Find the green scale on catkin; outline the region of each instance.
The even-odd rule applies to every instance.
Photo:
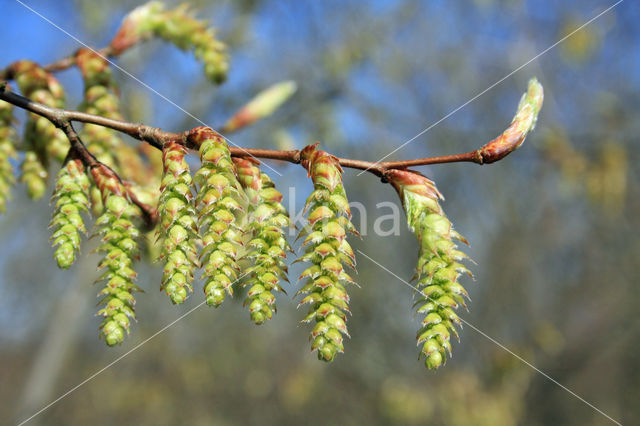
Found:
[[[77,254],[80,250],[80,233],[87,233],[81,213],[88,213],[89,209],[88,191],[90,183],[82,162],[77,159],[70,159],[61,169],[57,176],[56,186],[53,197],[55,201],[55,209],[50,226],[54,230],[51,238],[52,244],[55,248],[54,257],[59,267],[65,269],[69,268],[75,260]]]
[[[453,229],[452,224],[447,218],[438,201],[442,197],[432,181],[416,172],[408,170],[389,170],[385,176],[398,192],[404,207],[409,227],[420,243],[419,257],[416,269],[417,288],[420,294],[415,304],[418,313],[423,317],[421,326],[417,334],[417,343],[422,346],[420,356],[424,355],[426,368],[435,369],[446,362],[447,355],[451,355],[452,350],[450,341],[451,335],[458,337],[456,326],[461,326],[460,319],[454,310],[461,306],[466,307],[465,299],[469,294],[457,280],[463,274],[471,275],[468,269],[461,263],[467,256],[457,248],[455,240],[466,243],[465,239]]]
[[[139,249],[136,241],[140,234],[133,221],[141,215],[139,209],[128,200],[125,189],[114,174],[104,166],[100,165],[92,167],[91,171],[97,187],[101,190],[104,208],[104,212],[95,222],[97,233],[101,238],[101,244],[97,251],[105,255],[97,267],[104,271],[97,281],[104,282],[104,288],[97,294],[103,298],[98,303],[104,307],[96,314],[104,317],[100,327],[101,335],[109,346],[113,346],[122,342],[125,336],[129,334],[131,320],[135,318],[134,308],[135,302],[133,293],[142,290],[133,283],[137,275],[133,268],[133,261],[137,258]]]
[[[201,167],[194,176],[194,182],[198,188],[196,207],[198,214],[198,227],[202,236],[202,249],[199,257],[203,266],[204,291],[207,305],[217,307],[224,301],[226,294],[233,295],[233,285],[239,278],[239,269],[238,262],[243,243],[242,239],[243,233],[239,225],[238,217],[243,214],[246,198],[237,177],[227,144],[221,136],[208,127],[198,127],[190,131],[187,138],[190,144],[199,147]]]
[[[317,351],[318,359],[331,362],[338,352],[344,352],[343,335],[348,336],[346,321],[346,314],[349,310],[349,297],[344,285],[355,281],[344,271],[344,264],[355,270],[355,257],[352,249],[346,239],[347,232],[356,232],[350,221],[350,212],[342,180],[342,170],[336,158],[323,151],[315,151],[315,145],[306,147],[301,153],[302,164],[306,167],[314,185],[314,190],[307,200],[305,208],[308,212],[308,220],[310,228],[304,242],[305,254],[296,261],[311,261],[312,265],[303,272],[300,279],[305,279],[305,283],[298,293],[305,296],[298,305],[309,304],[310,308],[303,322],[316,321],[310,336],[312,342],[311,349]]]
[[[162,250],[160,258],[165,261],[165,266],[163,271],[162,288],[170,298],[171,302],[175,304],[183,303],[193,289],[194,271],[199,266],[196,242],[198,241],[197,219],[191,187],[192,179],[188,165],[185,159],[187,151],[184,146],[176,142],[170,141],[163,146],[163,161],[164,169],[158,211],[160,219],[159,233],[162,240]]]
[[[243,305],[248,306],[251,320],[258,325],[262,324],[271,318],[276,309],[274,292],[284,292],[279,282],[287,279],[286,252],[292,250],[286,240],[284,228],[290,226],[290,220],[285,208],[281,205],[282,195],[275,187],[271,179],[256,166],[253,161],[242,158],[233,158],[236,167],[238,178],[249,200],[247,227],[250,239],[247,245],[247,253],[244,257],[252,261],[252,265],[245,271],[248,278],[244,281],[242,286],[250,287]]]
[[[15,147],[16,133],[12,126],[13,116],[13,105],[4,101],[0,101],[0,213],[6,212],[7,203],[11,198],[10,192],[15,180],[13,168],[11,160],[17,158]]]

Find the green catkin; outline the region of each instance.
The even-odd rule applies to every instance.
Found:
[[[16,138],[15,130],[12,128],[13,112],[13,106],[6,102],[0,100],[0,213],[6,212],[7,203],[11,198],[11,189],[15,181],[13,167],[10,160],[17,158],[14,142]]]
[[[84,98],[78,110],[91,114],[97,115],[112,119],[121,120],[120,108],[117,89],[112,72],[106,59],[90,49],[82,48],[75,53],[76,63],[82,74],[84,85]],[[125,179],[140,183],[147,178],[146,168],[135,151],[123,141],[118,132],[103,126],[88,123],[83,126],[80,136],[89,151],[95,156],[97,160],[109,167]],[[90,189],[91,207],[94,215],[99,216],[104,212],[101,192],[93,183]],[[146,179],[147,183],[151,179]]]
[[[54,254],[58,267],[65,269],[69,268],[75,260],[76,253],[80,251],[80,233],[87,233],[81,214],[89,211],[88,191],[90,183],[82,162],[78,159],[70,159],[61,169],[58,175],[53,198],[55,202],[55,209],[50,227],[54,228],[51,239],[52,245],[56,247]]]
[[[6,213],[7,202],[11,199],[11,189],[15,181],[13,170],[13,167],[10,160],[17,157],[13,142],[14,136],[14,132],[12,128],[8,127],[0,127],[0,213]]]
[[[141,290],[133,282],[137,275],[133,268],[133,262],[138,254],[138,245],[136,241],[140,233],[132,221],[140,215],[139,209],[129,201],[125,189],[112,171],[102,165],[97,165],[90,168],[95,183],[101,191],[104,205],[104,212],[96,221],[97,234],[101,236],[101,244],[98,250],[104,256],[98,267],[104,271],[97,281],[106,283],[98,295],[103,297],[98,304],[105,306],[96,313],[104,318],[100,326],[100,333],[110,347],[123,342],[125,335],[129,335],[131,319],[135,319],[134,307],[135,303],[133,293]]]
[[[349,296],[343,284],[356,282],[344,271],[344,264],[355,269],[355,257],[352,249],[346,239],[347,231],[356,232],[350,221],[350,212],[342,180],[342,170],[336,158],[323,151],[316,151],[313,145],[305,148],[301,153],[302,164],[306,167],[314,185],[314,190],[308,199],[304,210],[309,210],[308,219],[311,228],[304,242],[305,253],[298,261],[309,261],[313,265],[305,270],[299,278],[307,280],[298,293],[306,295],[299,304],[311,304],[310,309],[303,322],[317,322],[310,335],[312,341],[311,350],[317,351],[318,359],[330,362],[335,358],[336,354],[344,351],[343,335],[348,335],[346,323],[346,312],[350,312],[348,306]]]
[[[409,227],[416,236],[420,244],[419,258],[416,270],[417,288],[420,295],[416,304],[418,313],[423,316],[422,324],[417,334],[417,343],[422,346],[420,356],[424,355],[426,368],[436,369],[446,362],[447,353],[451,356],[452,350],[450,340],[451,335],[458,337],[456,326],[461,326],[461,321],[454,310],[461,306],[466,307],[465,299],[469,294],[458,281],[462,274],[472,275],[461,262],[468,257],[458,249],[455,240],[466,243],[466,239],[454,230],[438,201],[443,198],[432,181],[417,172],[409,170],[388,170],[384,177],[394,186],[402,201],[407,217]],[[475,152],[484,164],[497,161],[516,149],[523,143],[527,135],[535,126],[539,112],[543,102],[543,88],[534,77],[529,81],[527,92],[522,96],[515,115],[509,127],[498,137]]]
[[[30,114],[25,133],[25,141],[28,146],[34,146],[44,159],[43,163],[47,164],[48,159],[52,159],[61,164],[65,159],[69,150],[69,143],[64,133],[54,125],[46,118],[32,114]],[[51,93],[45,90],[37,90],[28,97],[34,101],[48,106],[57,105],[56,100]]]
[[[190,145],[199,147],[201,167],[194,176],[194,182],[198,188],[196,206],[199,217],[198,227],[201,233],[203,246],[200,256],[203,267],[204,290],[207,305],[217,307],[224,301],[226,293],[233,295],[233,285],[239,278],[239,269],[238,262],[242,245],[242,234],[237,217],[243,213],[246,198],[237,177],[227,144],[221,136],[210,128],[198,127],[189,132],[187,140]]]
[[[287,280],[286,251],[291,249],[285,237],[284,227],[290,226],[290,220],[285,208],[281,205],[282,196],[268,176],[264,173],[250,160],[242,158],[233,158],[236,168],[239,180],[249,200],[247,232],[251,235],[247,247],[248,253],[244,256],[252,261],[252,265],[244,272],[249,275],[242,285],[250,287],[243,305],[248,306],[251,319],[257,326],[271,319],[276,309],[274,292],[285,292],[279,284],[279,280]]]
[[[206,23],[193,18],[185,5],[180,6],[173,10],[165,10],[163,4],[158,2],[149,2],[137,8],[127,15],[110,45],[115,52],[121,52],[138,43],[156,36],[172,43],[182,50],[192,50],[196,58],[204,64],[204,72],[211,82],[219,84],[226,80],[229,64],[228,57],[225,44],[215,38],[214,30],[207,27]]]
[[[192,291],[195,269],[202,263],[206,304],[218,307],[241,278],[249,289],[245,301],[254,324],[264,324],[276,311],[274,292],[283,291],[279,280],[287,280],[286,251],[290,249],[283,228],[291,224],[280,193],[266,174],[261,173],[255,162],[245,158],[232,158],[224,137],[209,127],[198,127],[182,134],[182,140],[164,143],[162,154],[162,181],[159,194],[156,185],[134,186],[129,181],[141,184],[150,180],[149,166],[111,128],[85,123],[81,136],[90,153],[82,157],[92,175],[91,182],[76,150],[84,144],[76,140],[73,152],[65,134],[46,118],[28,112],[20,181],[26,184],[28,195],[37,200],[46,192],[47,168],[51,159],[64,163],[58,175],[53,198],[56,207],[50,225],[57,266],[69,269],[80,249],[80,232],[86,232],[82,216],[90,206],[98,217],[95,224],[101,243],[97,250],[102,254],[99,298],[100,334],[109,346],[119,345],[130,332],[131,321],[135,319],[133,292],[142,291],[135,283],[134,260],[138,258],[140,232],[134,223],[144,216],[149,226],[159,221],[158,234],[163,238],[160,256],[165,262],[161,287],[175,304],[183,303]],[[303,232],[305,252],[298,260],[312,264],[299,277],[305,282],[297,294],[304,295],[299,305],[311,305],[303,322],[316,322],[309,339],[319,359],[329,362],[344,350],[343,336],[347,336],[346,315],[350,311],[346,283],[357,284],[345,271],[345,265],[355,269],[355,255],[345,236],[350,232],[355,234],[338,159],[326,152],[316,150],[317,143],[300,151],[297,159],[306,168],[315,188],[305,204],[309,225]],[[462,326],[455,309],[466,306],[467,291],[457,282],[462,274],[472,275],[462,263],[467,257],[455,243],[467,241],[453,229],[438,201],[442,198],[432,181],[412,170],[384,170],[381,177],[392,184],[401,198],[409,226],[421,245],[416,269],[417,311],[423,318],[416,338],[427,369],[438,369],[452,353],[451,335],[458,337],[456,326]],[[215,38],[213,30],[191,16],[185,5],[166,11],[161,3],[151,1],[128,14],[108,49],[115,56],[139,42],[156,36],[192,52],[203,63],[206,76],[216,84],[225,81],[229,65],[225,45]],[[120,119],[117,89],[106,59],[91,49],[79,49],[73,59],[82,73],[85,89],[81,111],[111,119]],[[543,99],[542,86],[533,78],[507,131],[474,152],[474,161],[481,164],[498,161],[520,146],[535,125]],[[14,80],[23,95],[38,103],[55,108],[64,108],[64,91],[53,75],[32,61],[18,61],[3,70],[3,79]],[[235,131],[273,113],[295,90],[294,82],[284,82],[268,88],[248,103],[223,126],[221,131]],[[14,178],[11,159],[16,157],[12,105],[0,100],[0,212],[5,212]],[[198,148],[202,165],[192,179],[185,157],[188,148]],[[140,127],[137,137],[157,147],[161,133]],[[251,264],[241,276],[239,261],[245,259]],[[150,207],[158,200],[158,214]],[[152,167],[160,161],[151,156]]]
[[[160,220],[159,232],[163,240],[161,258],[165,260],[162,283],[162,288],[174,304],[183,303],[193,289],[194,271],[199,266],[196,243],[198,239],[197,226],[197,220],[191,188],[192,180],[188,164],[185,159],[188,150],[182,145],[171,140],[163,145],[163,158],[164,170],[158,209]]]
[[[461,322],[454,310],[461,306],[466,307],[465,299],[469,294],[458,281],[461,274],[471,275],[467,268],[460,262],[468,257],[457,249],[456,240],[466,243],[465,239],[453,229],[452,224],[447,218],[438,201],[442,198],[432,181],[416,172],[408,170],[389,170],[384,176],[396,189],[403,203],[409,227],[416,236],[420,244],[419,258],[416,270],[417,287],[420,296],[416,302],[417,313],[423,316],[422,324],[417,334],[417,344],[422,345],[420,356],[425,355],[425,364],[428,369],[436,369],[445,363],[447,354],[451,355],[452,350],[450,340],[451,335],[458,337],[456,326],[460,326]]]
[[[40,199],[46,191],[47,181],[47,172],[35,151],[27,151],[25,153],[23,162],[21,166],[21,174],[20,181],[26,185],[29,197],[35,200]]]
[[[26,60],[21,60],[10,65],[8,69],[14,77],[18,87],[22,94],[34,101],[50,107],[61,108],[65,106],[65,95],[62,87],[52,74],[46,71],[36,63]],[[63,162],[66,157],[70,145],[64,133],[46,118],[30,113],[26,125],[24,138],[27,146],[31,151],[35,152],[44,169],[48,162],[52,158],[59,162]],[[31,196],[35,192],[28,192]],[[31,162],[36,161],[30,158]],[[35,194],[40,193],[36,190]]]
[[[82,48],[76,52],[76,63],[83,76],[84,86],[84,98],[79,107],[80,111],[113,119],[122,119],[118,110],[119,104],[115,86],[109,66],[105,59],[88,49]],[[118,165],[115,158],[115,154],[123,145],[122,140],[114,130],[105,127],[92,124],[84,124],[80,136],[90,152],[95,156],[97,160],[111,168],[116,172],[120,172]]]

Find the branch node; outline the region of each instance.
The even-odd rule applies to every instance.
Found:
[[[47,117],[56,127],[64,130],[63,128],[66,124],[70,124],[70,123],[67,116],[63,110],[57,109],[53,109],[52,108],[50,117]]]
[[[138,139],[143,140],[158,148],[162,148],[163,145],[166,141],[164,137],[163,138],[164,132],[160,128],[148,126],[141,124],[137,124],[138,134]]]
[[[475,151],[475,155],[472,161],[478,164],[481,165],[485,164],[482,148]]]

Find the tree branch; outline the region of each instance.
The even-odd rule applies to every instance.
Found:
[[[126,190],[130,200],[142,210],[145,222],[152,228],[158,219],[157,209],[153,206],[142,202],[132,190],[129,183],[122,181],[118,174],[107,166],[96,159],[88,150],[73,127],[70,121],[64,120],[57,122],[51,121],[64,132],[70,143],[70,150],[67,158],[79,158],[87,169],[91,169],[95,167],[105,167],[110,170]]]
[[[180,133],[167,132],[147,125],[116,120],[81,112],[49,107],[31,100],[18,94],[7,91],[2,85],[0,92],[0,99],[31,112],[47,118],[57,126],[63,128],[64,123],[69,123],[73,121],[98,125],[112,129],[128,135],[135,139],[146,142],[160,150],[167,141],[179,141],[189,148],[198,150],[198,146],[189,145],[186,140],[186,132]],[[421,158],[409,160],[376,162],[336,157],[342,167],[365,170],[379,177],[383,178],[387,170],[394,169],[404,169],[417,166],[457,162],[472,162],[478,164],[490,163],[504,157],[497,158],[491,156],[488,147],[500,138],[500,137],[480,149],[461,154]],[[241,157],[251,157],[284,161],[296,164],[300,163],[300,150],[278,150],[236,147],[229,147],[232,156]],[[517,138],[511,142],[520,142]]]

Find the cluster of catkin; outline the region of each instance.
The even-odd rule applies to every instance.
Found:
[[[164,264],[161,288],[174,304],[182,304],[193,290],[195,278],[200,278],[207,305],[217,307],[238,288],[247,287],[245,303],[253,323],[262,324],[276,313],[276,294],[283,291],[282,282],[287,280],[286,254],[292,250],[285,237],[285,229],[291,225],[289,217],[281,203],[282,195],[254,159],[232,157],[225,139],[211,128],[199,127],[187,132],[183,139],[164,143],[162,150],[163,172],[157,206],[159,219],[156,233],[161,245],[161,258]],[[89,195],[92,188],[98,191],[100,207],[95,223],[96,233],[101,239],[98,251],[104,255],[98,267],[103,271],[98,281],[103,283],[100,295],[101,334],[109,345],[120,344],[129,332],[134,318],[135,292],[139,291],[134,264],[138,257],[141,211],[132,201],[127,188],[111,167],[100,162],[85,165],[71,150],[60,171],[54,193],[55,212],[51,223],[55,259],[60,267],[67,268],[75,261],[85,229],[83,216],[90,212],[96,198]],[[321,360],[331,361],[344,350],[343,338],[348,335],[346,322],[349,311],[348,285],[356,283],[346,269],[355,269],[355,256],[347,238],[349,233],[357,234],[350,220],[350,211],[342,179],[342,170],[336,158],[313,145],[301,150],[300,159],[315,187],[305,205],[309,224],[301,230],[303,253],[299,260],[310,264],[301,275],[300,304],[310,306],[303,322],[314,322],[310,336],[311,346]],[[454,239],[465,241],[452,227],[438,203],[440,194],[430,180],[410,170],[390,170],[384,177],[397,189],[405,208],[409,225],[420,241],[417,288],[420,292],[418,312],[425,315],[417,337],[428,368],[437,368],[451,351],[450,335],[458,336],[455,327],[460,321],[454,309],[463,304],[467,293],[458,282],[459,275],[469,271],[460,263],[466,256],[455,247]],[[10,116],[9,104],[0,104],[0,185],[1,194],[6,199],[13,176],[9,159],[12,155]],[[97,83],[87,86],[88,91],[108,87],[108,81],[98,79],[100,61],[87,55],[84,64],[94,63],[86,73],[87,79]],[[187,146],[198,149],[201,165],[193,175],[189,169]],[[109,96],[105,95],[102,107],[109,109]],[[115,158],[112,167],[119,168]]]
[[[158,212],[162,217],[157,230],[162,237],[162,257],[166,262],[162,286],[175,304],[184,301],[192,287],[194,269],[201,263],[196,249],[198,220],[189,206],[192,200],[190,193],[191,175],[175,168],[181,163],[180,153],[187,152],[181,145],[168,143],[163,151],[165,170],[160,190],[152,184],[157,181],[143,161],[141,153],[125,144],[117,132],[99,125],[85,124],[79,136],[93,159],[88,162],[72,149],[66,135],[45,117],[29,112],[21,144],[14,129],[13,106],[0,100],[0,212],[4,212],[14,181],[14,163],[20,159],[20,179],[32,199],[39,199],[46,193],[51,161],[61,163],[52,199],[54,213],[51,222],[54,258],[60,268],[70,268],[80,250],[81,236],[86,230],[83,216],[93,213],[95,220],[95,233],[100,239],[98,250],[103,256],[98,267],[103,271],[98,281],[105,284],[99,293],[101,308],[97,314],[104,317],[100,330],[108,345],[119,344],[129,332],[131,320],[135,319],[133,293],[140,290],[134,283],[136,276],[133,266],[138,257],[143,213],[132,199],[134,195],[151,205],[158,203]],[[197,59],[204,63],[205,73],[213,82],[220,83],[225,80],[229,64],[225,45],[215,39],[213,30],[204,23],[194,19],[184,6],[168,11],[159,2],[152,2],[136,9],[126,17],[110,45],[111,54],[118,55],[131,46],[153,37],[159,37],[183,49],[193,51]],[[118,91],[107,58],[93,49],[81,48],[72,59],[82,74],[84,85],[84,98],[78,110],[112,119],[121,119]],[[5,77],[14,80],[22,95],[45,106],[61,108],[65,107],[65,96],[63,88],[51,73],[32,61],[20,60],[4,68]],[[16,148],[24,152],[18,156]]]
[[[69,143],[64,133],[47,119],[30,112],[25,126],[24,137],[25,153],[21,168],[21,182],[25,183],[29,197],[39,199],[45,194],[46,190],[48,173],[47,171],[50,160],[62,161],[66,157],[69,147]],[[35,101],[50,107],[65,107],[65,96],[63,88],[55,78],[36,63],[26,60],[22,60],[11,64],[8,68],[10,74],[14,75],[16,84],[23,95]]]
[[[162,149],[161,158],[132,149],[113,129],[86,123],[78,137],[69,136],[44,116],[28,113],[21,144],[14,127],[13,106],[0,100],[0,212],[4,212],[15,182],[15,165],[20,161],[20,180],[33,200],[46,194],[50,162],[61,163],[51,201],[55,210],[50,224],[55,261],[60,268],[70,268],[79,254],[87,217],[92,215],[101,259],[99,263],[100,335],[110,347],[122,343],[135,320],[136,262],[141,254],[141,236],[155,235],[160,247],[159,259],[164,263],[161,287],[174,305],[184,303],[200,279],[206,305],[217,307],[242,287],[246,292],[244,303],[254,324],[264,324],[276,311],[276,298],[288,281],[286,257],[292,250],[284,235],[292,223],[282,203],[282,195],[255,158],[232,156],[224,137],[209,127],[195,127],[177,139],[155,144]],[[331,361],[344,349],[350,298],[346,287],[357,284],[350,275],[357,262],[347,236],[356,235],[342,178],[340,161],[314,144],[297,153],[315,188],[305,203],[308,223],[300,232],[303,253],[296,261],[307,262],[296,296],[302,296],[298,304],[309,308],[302,322],[314,324],[310,334],[311,347],[320,360]],[[433,182],[414,170],[386,169],[379,174],[397,190],[403,205],[409,226],[420,244],[416,275],[417,312],[422,320],[416,338],[427,369],[439,368],[451,354],[451,336],[458,337],[457,328],[463,323],[456,311],[469,296],[458,280],[463,274],[472,275],[462,263],[467,257],[456,245],[467,240],[456,232],[439,204],[441,197]],[[204,65],[205,76],[217,84],[225,80],[229,64],[225,46],[204,23],[193,18],[183,6],[168,11],[160,2],[149,2],[128,14],[106,51],[115,57],[134,45],[156,36],[193,53]],[[107,58],[97,51],[82,48],[71,58],[82,74],[85,89],[80,111],[115,120],[121,119],[118,93]],[[528,132],[534,128],[543,98],[542,86],[533,78],[507,131],[474,153],[478,163],[497,161],[522,144]],[[14,81],[22,95],[48,107],[64,108],[64,89],[49,71],[33,62],[22,59],[2,70],[3,77]],[[282,82],[261,93],[222,126],[223,132],[235,131],[270,114],[295,91],[295,82]],[[200,167],[191,174],[187,148],[199,151]],[[4,82],[1,90],[12,90]]]
[[[287,280],[286,255],[291,249],[285,237],[285,229],[290,226],[290,218],[281,203],[282,195],[254,159],[232,157],[223,137],[209,127],[199,127],[188,132],[183,140],[186,145],[198,148],[201,164],[192,177],[186,157],[188,149],[179,141],[166,142],[163,148],[164,171],[158,208],[160,217],[159,236],[162,240],[162,257],[165,263],[162,287],[173,303],[182,303],[193,290],[193,282],[200,268],[206,304],[218,307],[241,286],[247,288],[245,303],[253,323],[262,324],[271,318],[276,310],[276,293],[284,291],[281,282]],[[313,264],[301,275],[305,282],[299,293],[305,295],[300,303],[312,305],[303,322],[315,321],[315,326],[311,332],[312,350],[316,350],[320,359],[331,361],[343,348],[343,335],[347,335],[346,320],[349,297],[343,284],[354,282],[344,269],[345,265],[355,269],[354,254],[346,238],[348,232],[356,232],[349,220],[350,214],[342,179],[342,171],[336,158],[311,146],[301,152],[301,161],[308,171],[315,188],[307,203],[309,227],[302,231],[306,236],[304,241],[305,253],[299,260]]]

